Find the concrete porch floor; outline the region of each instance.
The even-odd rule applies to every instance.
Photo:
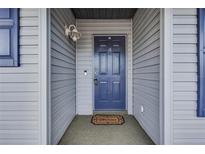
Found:
[[[66,131],[61,140],[58,144],[65,145],[150,145],[154,144],[147,134],[145,132],[138,123],[133,116],[127,115],[123,115],[125,119],[125,123],[122,125],[93,125],[91,122],[91,117],[93,116],[81,116],[77,115],[74,119],[71,124]]]

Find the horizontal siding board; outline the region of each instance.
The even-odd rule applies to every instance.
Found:
[[[184,63],[189,62],[192,63],[190,62],[195,63],[197,62],[197,58],[196,54],[174,54],[173,59],[174,64],[175,62],[178,63],[176,62]]]
[[[1,110],[4,111],[32,111],[36,110],[39,106],[38,102],[32,101],[28,100],[30,101],[25,102],[27,101],[21,101],[17,102],[19,101],[8,102],[4,103],[6,102],[0,102],[0,112]],[[16,127],[12,128],[15,129],[15,128]],[[26,130],[26,127],[25,128]]]
[[[67,92],[60,93],[57,97],[53,98],[52,97],[53,101],[55,101],[57,106],[58,102],[65,101],[65,98],[69,96],[73,96],[72,97],[77,95],[72,95],[73,93],[73,91],[65,91]],[[55,107],[55,103],[53,106]]]
[[[21,52],[19,53],[22,54],[26,54],[28,55],[33,54],[31,55],[35,54],[37,55],[38,53],[39,55],[38,51],[38,46],[23,46],[23,45],[19,47]]]
[[[66,51],[68,51],[73,50],[68,48],[69,47],[63,47],[65,46],[61,47],[63,46],[54,40],[52,40],[51,46],[52,50],[55,50],[62,54],[63,54],[68,57],[72,59],[76,58],[75,57],[72,53]]]
[[[7,139],[35,139],[33,140],[38,139],[38,131],[26,130],[27,131],[23,130],[2,130],[0,134],[0,139],[3,140],[6,138]]]
[[[149,67],[139,68],[137,68],[133,69],[133,73],[155,73],[159,72],[159,65],[153,65]]]
[[[66,60],[69,59],[69,63],[74,64],[75,64],[75,59],[65,55],[65,54],[60,53],[59,55],[59,52],[56,50],[52,50],[51,56],[56,57],[58,59],[60,59],[64,61],[68,61]]]
[[[179,53],[190,54],[188,53],[192,54],[190,53],[195,54],[196,54],[197,50],[197,45],[195,44],[185,44],[181,43],[179,44],[173,44],[173,52],[175,53]]]
[[[20,45],[31,46],[29,45],[33,46],[37,46],[38,44],[38,37],[36,36],[22,36],[18,39],[20,39]]]
[[[153,80],[158,81],[159,79],[159,73],[139,73],[141,74],[137,74],[136,77],[137,78],[142,78],[146,80]],[[133,74],[133,78],[135,78],[135,74]]]
[[[174,73],[196,73],[197,71],[197,63],[191,63],[187,62],[181,63],[182,62],[176,63],[176,62],[173,64],[174,68],[173,69]]]
[[[145,95],[147,95],[146,98],[147,99],[151,98],[152,99],[153,99],[156,103],[159,98],[159,90],[158,90],[154,88],[147,87],[139,85],[135,85],[139,88],[135,88],[132,90],[140,91],[141,89],[141,93]]]
[[[23,36],[34,36],[38,35],[38,27],[21,27],[20,30],[20,35]]]
[[[26,91],[22,92],[10,92],[2,93],[1,91],[0,95],[1,99],[0,102],[4,102],[17,101],[38,101],[38,92],[31,92]]]
[[[174,91],[177,92],[197,92],[197,86],[195,82],[175,82],[173,86]]]
[[[19,14],[20,14],[21,19],[22,18],[29,17],[36,17],[34,18],[38,17],[38,11],[37,13],[36,9],[32,8],[24,8],[26,9],[22,9]]]
[[[75,44],[71,40],[66,38],[64,34],[64,24],[75,24],[75,19],[70,9],[51,9],[51,67],[51,121],[52,119],[51,126],[51,144],[57,144],[60,140],[67,128],[71,122],[75,115],[76,84],[76,61]]]
[[[38,115],[39,117],[38,111],[32,111],[34,112],[28,111],[21,112],[17,111],[1,111],[0,116],[0,120],[3,121],[38,121],[39,119],[39,118]]]
[[[187,144],[188,145],[194,145],[192,144],[197,145],[204,145],[205,139],[202,139],[198,138],[200,139],[190,138],[192,139],[176,139],[174,140],[174,144],[181,145]]]
[[[197,36],[193,34],[188,35],[184,35],[180,34],[178,35],[174,35],[173,39],[173,43],[178,44],[196,44],[197,42]]]
[[[17,67],[8,69],[8,67],[4,67],[3,69],[3,66],[0,70],[0,74],[8,74],[6,73],[11,74],[21,74],[25,73],[27,74],[31,73],[36,74],[38,73],[38,64],[22,64],[21,66],[17,68]],[[0,79],[1,81],[1,76]]]
[[[135,65],[134,69],[142,68],[154,66],[152,65],[159,65],[159,63],[160,57],[158,56],[156,57],[155,57],[151,59],[149,59],[141,63],[135,64],[134,62],[133,65],[134,67]]]
[[[173,19],[173,51],[173,84],[173,144],[205,144],[205,118],[201,118],[197,117],[197,111],[196,113],[197,103],[197,9],[193,8],[186,9],[182,9],[178,8],[179,9],[174,9],[173,14],[174,12]]]
[[[197,80],[197,74],[195,73],[174,73],[173,80],[174,78],[174,81],[188,82],[189,81],[196,82]]]
[[[68,49],[74,49],[73,45],[71,43],[70,45],[69,39],[67,39],[63,32],[59,32],[56,28],[52,27],[52,31],[51,29],[54,38],[57,39],[58,37],[58,40],[61,40],[61,44],[65,44],[66,45]],[[72,50],[70,50],[70,54],[71,52],[74,56],[75,54],[73,50]]]
[[[187,129],[182,131],[184,132],[179,131],[181,130],[176,130],[174,133],[174,135],[177,140],[177,138],[181,138],[188,139],[186,138],[190,139],[188,138],[194,139],[192,138],[199,139],[205,139],[205,134],[203,133],[204,131],[203,129],[199,129],[195,128],[194,130],[192,129]]]
[[[23,131],[30,130],[34,130],[32,131],[38,130],[39,126],[39,123],[37,121],[33,122],[27,121],[3,121],[0,125],[0,129],[3,130],[25,130]]]
[[[25,18],[20,18],[21,22],[20,23],[20,27],[38,27],[39,26],[38,23],[38,18],[36,17],[37,18],[23,17]]]
[[[173,96],[174,94],[174,102],[176,100],[177,101],[182,100],[186,100],[191,101],[189,100],[194,101],[198,100],[197,99],[197,93],[195,92],[188,92],[182,91],[184,92],[174,92]]]
[[[39,140],[29,139],[11,139],[13,140],[7,139],[3,139],[5,140],[0,140],[0,144],[11,145],[26,145],[39,144]]]
[[[158,87],[159,83],[158,81],[151,81],[147,80],[145,83],[144,79],[139,80],[141,79],[139,79],[132,82],[134,83],[132,84],[141,85],[152,88],[156,89],[160,88]]]
[[[1,83],[0,86],[0,92],[24,92],[26,91],[31,92],[35,92],[39,91],[39,84],[37,83]]]
[[[75,100],[75,97],[69,97],[69,103],[68,103],[65,101],[58,103],[58,106],[55,106],[53,114],[55,114],[57,118],[53,121],[56,124],[53,127],[54,131],[55,129],[59,129],[59,123],[63,124],[64,125],[69,125],[66,123],[62,122],[63,120],[61,119],[67,120],[67,118],[63,116],[66,116],[64,115],[71,116],[73,117],[68,120],[72,120],[73,119],[75,115],[72,114],[73,110],[75,110],[75,107],[71,108],[71,107],[69,109],[65,109],[66,106],[68,108],[69,106],[73,106],[72,105]],[[64,108],[64,110],[61,109]]]
[[[189,25],[193,26],[191,25],[196,25],[197,24],[197,20],[196,16],[190,15],[188,16],[174,16],[173,19],[173,24],[176,25],[184,25],[182,26],[186,25],[190,26]]]
[[[190,120],[175,120],[174,127],[175,129],[179,129],[179,130],[183,129],[187,129],[188,128],[193,131],[193,129],[198,129],[198,130],[202,129],[202,131],[205,124],[205,122],[202,120],[194,120],[188,119]],[[178,134],[180,133],[179,131]]]
[[[159,9],[138,9],[133,19],[133,53],[132,57],[133,59],[133,99],[134,107],[133,105],[134,115],[144,129],[156,144],[159,144],[159,77],[160,55],[159,57],[160,51],[160,39],[159,41],[160,36],[159,32],[160,30],[159,21],[160,23]],[[140,110],[142,104],[145,110],[142,114]]]
[[[22,64],[38,64],[38,62],[39,56],[34,54],[32,55],[20,55],[20,57],[22,60]]]
[[[150,51],[152,52],[148,52],[148,53],[144,55],[139,58],[137,58],[132,62],[136,64],[137,63],[144,62],[145,61],[153,58],[159,56],[159,48],[155,48],[157,49]]]
[[[54,112],[55,110],[54,114],[59,113],[61,114],[61,108],[63,108],[68,105],[72,105],[70,104],[68,104],[67,101],[70,103],[74,103],[72,102],[76,100],[74,100],[76,96],[74,95],[71,94],[73,93],[66,92],[66,95],[63,94],[59,97],[58,98],[56,101],[57,103],[57,105],[53,106]],[[72,114],[72,111],[71,112]]]
[[[190,35],[195,34],[196,36],[197,32],[197,28],[196,25],[174,25],[173,30],[174,28],[173,33],[177,35],[181,35],[185,34],[186,35]]]
[[[74,93],[75,91],[75,84],[71,85],[69,86],[71,87],[66,87],[66,86],[53,90],[53,88],[51,93],[52,97],[50,98],[54,98],[58,96],[63,93],[67,92],[71,92]]]
[[[175,8],[173,12],[173,15],[176,16],[196,16],[197,14],[197,10],[194,8]]]
[[[149,102],[145,101],[147,102],[144,102],[143,107],[144,105],[144,110],[145,112],[146,110],[147,114],[143,114],[144,115],[141,115],[144,120],[148,122],[150,122],[150,124],[149,124],[153,130],[154,126],[155,128],[155,123],[160,121],[157,120],[158,121],[152,121],[153,118],[156,118],[157,119],[158,116],[156,112],[157,109],[156,106],[155,106],[151,104],[150,106]],[[144,101],[144,99],[137,99],[137,101]],[[150,114],[154,115],[151,117],[147,115],[148,114]],[[139,110],[140,106],[138,106],[138,108]],[[153,133],[152,135],[154,135]],[[153,108],[150,108],[151,107]]]
[[[1,74],[0,79],[0,83],[3,82],[3,83],[6,82],[10,83],[21,82],[25,83],[32,82],[38,82],[38,74],[34,73],[36,74],[30,73],[26,74],[14,74],[16,73],[12,74],[7,74],[3,73],[5,74]],[[15,75],[15,77],[13,76]]]
[[[69,42],[67,42],[67,40],[64,40],[64,42],[62,37],[61,39],[61,37],[57,35],[53,32],[51,32],[51,41],[60,42],[62,43],[58,44],[63,48],[65,48],[67,50],[72,51],[72,52],[69,53],[75,54],[73,53],[74,51],[71,50],[74,50],[74,46],[73,48],[70,44],[69,46]],[[65,36],[64,38],[65,39]]]
[[[145,25],[149,25],[150,21],[152,21],[155,16],[155,15],[160,11],[156,9],[152,9],[148,10],[145,10],[144,15],[141,15],[141,17],[138,22],[132,22],[134,23],[133,30],[136,31],[141,30],[147,26]],[[141,34],[140,32],[139,35]]]
[[[62,60],[52,56],[52,60],[51,63],[52,65],[64,67],[71,68],[75,67],[75,64],[71,62]]]
[[[39,9],[31,8],[33,9],[26,9],[19,9],[20,11],[19,15],[20,15],[19,21],[20,25],[19,30],[19,43],[20,63],[20,67],[0,67],[0,144],[40,144],[40,121],[39,108],[40,104],[39,99],[39,91],[40,93],[39,84],[39,21]]]
[[[182,100],[178,101],[174,101],[174,110],[194,110],[192,109],[196,110],[196,107],[197,105],[195,101],[185,100]]]
[[[149,46],[151,44],[158,39],[159,39],[159,31],[151,35],[148,39],[144,41],[142,45],[138,46],[133,45],[135,46],[133,46],[133,50],[137,50],[137,52],[141,51],[145,48]]]
[[[145,40],[147,40],[150,36],[151,35],[158,31],[159,31],[159,26],[160,28],[159,24],[159,20],[158,15],[157,13],[154,19],[153,19],[151,23],[148,24],[148,26],[143,26],[147,28],[143,29],[140,29],[139,33],[143,33],[143,35],[139,34],[139,38],[138,36],[137,38],[132,41],[134,41],[133,43],[137,42],[140,44],[136,44],[139,46],[142,45]],[[135,32],[135,31],[136,30],[132,31]]]
[[[137,58],[139,58],[144,55],[158,48],[159,48],[159,47],[160,42],[158,38],[156,41],[151,42],[150,46],[148,46],[145,48],[143,49],[145,50],[140,50],[142,51],[138,50],[137,49],[136,53],[133,54],[133,58],[139,57]]]

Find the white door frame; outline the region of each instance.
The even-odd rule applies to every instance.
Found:
[[[166,9],[160,9],[160,144],[172,144],[173,138],[172,140],[173,135],[173,131],[172,126],[173,126],[172,121],[173,123],[173,9],[169,8],[164,8]]]

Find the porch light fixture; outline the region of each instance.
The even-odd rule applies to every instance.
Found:
[[[65,26],[65,33],[66,37],[70,37],[75,43],[79,38],[80,40],[81,35],[80,31],[79,33],[75,25],[69,25],[69,28],[66,24]]]

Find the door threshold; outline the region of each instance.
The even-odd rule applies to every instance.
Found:
[[[94,109],[93,114],[114,114],[127,115],[128,114],[127,110],[122,110],[118,111],[114,110],[115,111],[110,110],[112,111],[108,110],[110,111],[106,110],[107,111],[103,110],[95,110]]]

